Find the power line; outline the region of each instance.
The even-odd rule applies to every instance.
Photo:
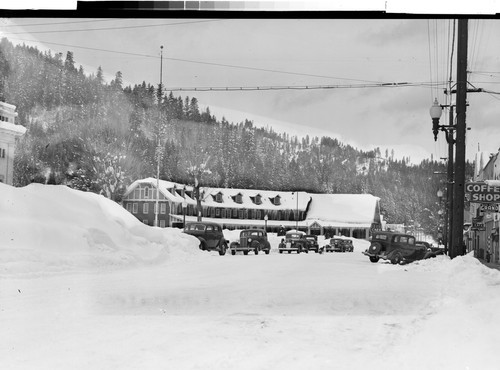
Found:
[[[195,92],[205,92],[212,91],[216,92],[233,91],[258,91],[281,90],[296,90],[343,89],[370,88],[418,87],[427,87],[434,88],[434,83],[425,83],[395,82],[393,83],[365,84],[351,85],[317,85],[295,86],[263,86],[241,87],[175,87],[165,88],[165,90],[172,91]],[[442,82],[437,84],[445,86],[447,82]]]
[[[34,31],[12,32],[6,32],[4,33],[12,35],[27,34],[33,34],[62,33],[75,32],[98,31],[112,30],[123,29],[129,29],[144,28],[153,27],[172,26],[188,24],[201,23],[222,21],[224,19],[218,19],[216,20],[204,20],[184,22],[174,23],[159,24],[147,25],[125,26],[115,27],[109,27],[97,28],[85,29],[63,30],[41,31]]]
[[[356,79],[341,77],[330,76],[310,74],[294,72],[260,68],[254,67],[227,64],[207,62],[189,60],[185,59],[176,58],[162,57],[166,60],[176,61],[221,67],[242,69],[249,70],[283,74],[312,77],[324,78],[351,81],[370,83],[385,83],[380,81]],[[152,55],[135,53],[118,51],[87,47],[71,45],[66,44],[43,41],[38,40],[38,41],[16,38],[14,36],[13,40],[17,40],[38,43],[55,45],[73,48],[96,51],[118,54],[142,57],[151,58],[160,58],[156,55]]]

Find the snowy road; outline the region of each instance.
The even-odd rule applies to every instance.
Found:
[[[403,350],[432,313],[444,293],[441,276],[426,270],[380,263],[372,264],[359,252],[341,254],[241,255],[220,257],[216,254],[205,254],[189,262],[103,273],[79,274],[27,279],[7,279],[2,281],[2,330],[11,334],[0,339],[0,359],[9,358],[19,368],[66,369],[69,363],[73,369],[123,368],[228,369],[322,369],[363,368],[369,358],[371,368],[404,368],[409,363],[399,357],[388,363],[395,350]]]

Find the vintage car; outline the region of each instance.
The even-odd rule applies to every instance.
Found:
[[[230,250],[232,255],[234,255],[240,251],[247,255],[249,251],[253,251],[257,255],[259,251],[263,251],[267,254],[269,254],[271,248],[268,239],[266,231],[262,229],[248,229],[240,231],[240,237],[239,242],[234,242],[230,243]]]
[[[286,231],[284,242],[279,244],[278,251],[279,249],[279,253],[287,252],[290,253],[293,251],[299,253],[303,252],[308,253],[307,242],[305,238],[306,232],[292,230],[287,232]]]
[[[375,263],[382,259],[390,261],[393,264],[403,264],[436,256],[435,252],[423,245],[417,245],[415,237],[411,235],[387,231],[377,231],[373,233],[369,247],[363,254],[369,257],[370,261]]]
[[[307,247],[308,251],[313,251],[316,253],[320,252],[319,251],[319,246],[318,242],[317,237],[316,235],[311,235],[309,234],[304,236],[307,242]]]
[[[198,238],[200,242],[199,247],[201,250],[210,251],[218,251],[220,256],[225,255],[227,248],[227,241],[224,237],[221,225],[211,222],[192,222],[186,224],[183,232],[187,234],[192,235]]]
[[[444,253],[444,248],[434,247],[429,243],[424,241],[416,241],[416,245],[419,246],[419,245],[422,246],[426,247],[427,249],[432,251],[437,255],[443,255]]]
[[[343,243],[344,239],[335,236],[331,238],[330,238],[326,244],[322,247],[322,251],[320,252],[343,252]]]
[[[343,242],[343,252],[353,252],[354,250],[353,241],[349,239],[344,239]]]

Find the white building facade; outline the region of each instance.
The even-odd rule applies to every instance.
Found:
[[[16,108],[14,105],[9,104],[0,101],[0,182],[13,185],[14,171],[14,162],[15,148],[18,138],[26,133],[26,128],[20,125],[15,125],[15,120],[18,114],[15,112]]]

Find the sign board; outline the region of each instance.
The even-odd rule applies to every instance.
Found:
[[[483,231],[485,230],[485,226],[484,223],[477,223],[473,222],[472,225],[472,229],[474,230]]]
[[[490,186],[485,183],[481,182],[471,182],[465,184],[465,190],[469,195],[469,201],[475,203],[500,203],[500,186]]]
[[[493,203],[482,203],[480,206],[480,211],[485,212],[499,212],[499,204]]]

